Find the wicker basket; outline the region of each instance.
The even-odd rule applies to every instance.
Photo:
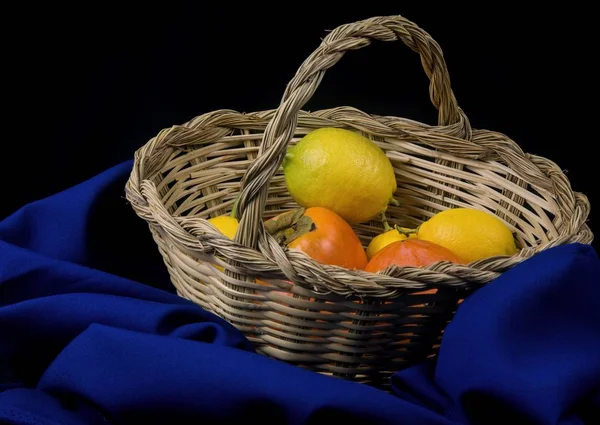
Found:
[[[472,129],[467,118],[457,104],[440,47],[425,31],[401,16],[373,18],[341,26],[329,33],[298,70],[276,110],[244,114],[231,110],[218,110],[197,117],[185,124],[165,129],[136,152],[133,170],[126,186],[126,196],[137,214],[147,221],[178,293],[232,323],[253,342],[260,353],[309,369],[384,388],[391,373],[436,354],[444,330],[461,299],[515,265],[545,249],[566,243],[591,243],[593,236],[586,224],[589,208],[587,197],[571,190],[570,184],[560,168],[547,159],[525,153],[502,133]],[[442,209],[465,206],[493,212],[513,230],[520,250],[516,256],[491,258],[466,265],[440,263],[425,269],[399,268],[380,275],[319,264],[297,251],[283,249],[265,231],[262,220],[297,206],[287,191],[280,166],[287,147],[312,130],[321,127],[339,127],[357,131],[375,141],[385,151],[395,168],[398,186],[395,196],[400,206],[390,206],[387,215],[391,223],[414,227]],[[301,109],[314,93],[327,70],[348,51],[368,46],[372,40],[403,42],[419,55],[430,82],[430,98],[439,113],[439,126],[431,126],[403,118],[370,115],[349,106],[308,113]],[[206,219],[230,212],[237,199],[241,225],[233,242],[219,233]],[[375,221],[353,226],[364,244],[381,231],[382,223]]]

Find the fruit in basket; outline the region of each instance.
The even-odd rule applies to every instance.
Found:
[[[239,225],[239,221],[235,216],[235,207],[233,212],[229,215],[223,215],[214,217],[207,220],[214,225],[217,229],[217,230],[230,239],[234,238]],[[263,286],[271,286],[265,282],[257,278],[255,282]],[[216,264],[214,265],[219,271],[223,272],[224,268],[221,266]]]
[[[412,231],[412,229],[406,229],[398,226],[390,227],[386,220],[383,221],[384,228],[382,233],[372,238],[367,248],[367,256],[369,260],[378,252],[386,246],[394,242],[411,238],[417,238],[416,231]]]
[[[215,226],[218,231],[230,239],[234,238],[239,225],[239,221],[236,217],[236,209],[234,206],[232,213],[228,215],[223,215],[215,217],[208,219],[209,222]],[[218,270],[222,271],[225,269],[219,265],[214,265]]]
[[[291,249],[299,250],[320,263],[339,266],[351,269],[364,269],[367,263],[366,253],[358,237],[352,228],[344,219],[334,212],[324,207],[313,207],[305,209],[301,207],[280,214],[264,222],[266,231],[276,239],[278,243]]]
[[[376,273],[384,270],[388,267],[394,265],[401,266],[424,267],[440,261],[447,261],[463,265],[465,261],[446,248],[431,242],[413,238],[391,243],[376,254],[369,262],[365,268],[365,271]]]
[[[386,226],[383,233],[381,233],[373,238],[367,247],[366,253],[369,260],[376,254],[391,243],[407,239],[407,236],[399,232],[398,228]]]
[[[316,207],[324,207],[336,213],[349,223],[354,224],[371,220],[386,211],[390,202],[395,202],[393,198],[397,185],[393,168],[390,161],[380,147],[369,139],[355,132],[338,128],[322,128],[310,132],[287,151],[283,164],[285,179],[289,193],[300,206],[305,208]]]
[[[475,261],[495,256],[514,255],[517,251],[514,237],[511,231],[504,222],[490,213],[470,208],[457,208],[441,211],[419,226],[416,232],[418,239],[435,243],[448,249],[467,262]]]
[[[211,218],[208,221],[216,227],[219,232],[226,236],[230,239],[233,239],[237,230],[239,224],[238,220],[234,217],[230,215],[224,215]]]

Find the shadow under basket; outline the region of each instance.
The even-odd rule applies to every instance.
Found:
[[[548,159],[524,153],[511,139],[497,132],[472,129],[463,111],[458,107],[440,47],[426,32],[401,16],[373,18],[341,26],[330,32],[302,65],[287,87],[278,109],[253,113],[219,110],[201,115],[184,124],[165,129],[136,151],[133,169],[126,186],[126,197],[137,214],[147,222],[179,295],[220,316],[242,331],[262,354],[318,372],[385,388],[391,374],[436,354],[445,328],[463,299],[510,268],[545,249],[567,243],[591,243],[593,236],[586,223],[589,210],[588,198],[574,191],[560,168]],[[390,223],[413,228],[438,212],[449,208],[468,207],[491,212],[505,222],[513,232],[520,251],[514,256],[490,258],[464,265],[443,262],[424,268],[396,267],[380,275],[318,263],[299,252],[280,247],[264,230],[263,221],[283,211],[298,207],[286,189],[281,164],[287,148],[313,129],[336,126],[358,132],[378,143],[390,160],[396,172],[398,206],[390,206],[386,214]],[[302,109],[318,87],[326,71],[348,51],[368,46],[372,40],[400,41],[419,54],[430,83],[431,100],[439,112],[438,126],[428,125],[403,118],[371,115],[348,106],[308,113]],[[206,219],[229,213],[236,201],[241,224],[233,241],[224,236]],[[376,220],[352,226],[365,245],[382,230],[382,224]]]

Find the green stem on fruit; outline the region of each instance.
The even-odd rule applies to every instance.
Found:
[[[419,227],[413,229],[409,228],[402,227],[397,225],[395,225],[395,229],[401,234],[402,234],[407,237],[408,237],[412,234],[418,234]]]
[[[380,219],[383,225],[384,231],[386,232],[392,229],[392,228],[389,224],[386,216],[385,211],[381,211],[379,215],[380,215]]]
[[[393,197],[392,196],[389,200],[388,204],[395,205],[393,206],[398,206],[400,205],[398,201]]]

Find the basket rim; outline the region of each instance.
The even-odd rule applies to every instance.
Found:
[[[516,255],[494,257],[464,265],[442,262],[422,268],[394,266],[379,274],[321,264],[299,251],[274,247],[275,240],[261,232],[258,249],[250,248],[224,237],[208,220],[198,217],[176,216],[168,212],[162,203],[151,177],[165,165],[171,152],[196,143],[199,137],[205,143],[211,143],[242,127],[262,131],[275,113],[275,109],[246,113],[225,109],[221,109],[196,116],[184,124],[165,128],[135,152],[132,170],[125,187],[126,197],[137,214],[158,230],[162,238],[168,238],[170,244],[193,256],[220,256],[228,259],[228,272],[242,276],[247,275],[288,280],[316,293],[334,293],[345,296],[372,297],[393,297],[403,293],[431,288],[455,287],[466,288],[481,286],[493,280],[503,272],[537,253],[555,246],[570,243],[591,243],[593,235],[586,222],[589,212],[589,202],[584,194],[572,191],[569,181],[561,169],[549,159],[524,153],[513,140],[501,133],[485,130],[473,130],[473,141],[457,139],[461,145],[468,143],[474,161],[512,159],[519,166],[525,162],[530,169],[522,177],[538,190],[546,190],[566,205],[564,214],[569,213],[575,222],[570,231],[564,232],[548,243],[521,249]],[[399,117],[370,115],[356,108],[340,106],[311,112],[301,111],[298,117],[298,127],[305,126],[310,127],[330,125],[353,128],[380,137],[397,137],[400,133],[412,136],[417,140],[441,151],[453,152],[452,142],[457,141],[452,126],[434,126]],[[541,180],[547,189],[527,180],[529,172]],[[557,189],[567,191],[566,197],[557,195]],[[478,136],[486,143],[477,144]]]

